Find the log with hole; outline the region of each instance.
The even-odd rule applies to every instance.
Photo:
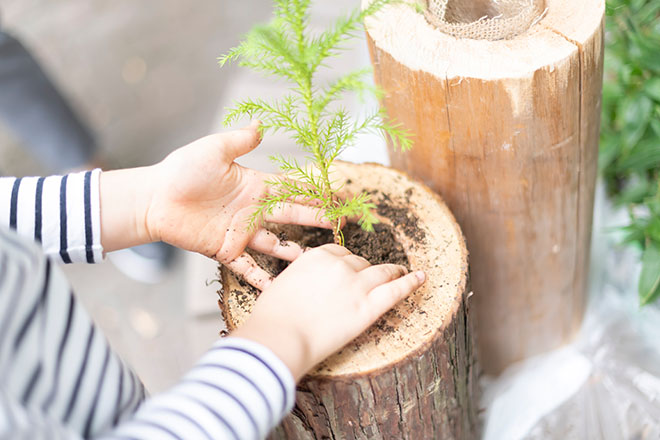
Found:
[[[377,205],[380,221],[393,227],[394,235],[406,253],[412,268],[425,270],[427,282],[355,340],[316,367],[298,385],[294,410],[270,436],[274,439],[308,440],[323,439],[411,439],[471,439],[477,437],[477,371],[474,363],[470,325],[468,315],[469,289],[467,267],[467,253],[461,232],[452,215],[440,198],[424,185],[411,180],[401,172],[373,164],[337,163],[332,174],[333,181],[345,185],[343,190],[353,193],[368,191]],[[225,268],[221,267],[222,290],[220,304],[228,329],[235,329],[248,317],[258,293]],[[275,260],[263,255],[254,255],[263,268],[273,267]],[[290,239],[296,239],[298,229],[292,226],[285,230]],[[401,213],[409,221],[401,222]],[[396,217],[387,213],[397,211]]]
[[[393,165],[420,179],[442,195],[464,231],[470,256],[480,363],[486,372],[496,374],[513,362],[556,347],[572,339],[581,322],[585,306],[599,130],[602,77],[604,0],[423,0],[421,9],[402,4],[389,6],[365,22],[376,82],[386,91],[382,103],[392,119],[399,121],[416,136],[412,152],[401,154],[391,151]],[[512,33],[508,26],[520,18],[510,10],[515,2],[519,8],[532,7],[537,16]],[[496,40],[479,39],[479,29],[483,24],[485,36]]]

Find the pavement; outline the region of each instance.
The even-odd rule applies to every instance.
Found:
[[[271,3],[266,0],[199,0],[192,2],[169,0],[99,0],[50,2],[45,0],[0,0],[3,26],[19,37],[34,53],[97,136],[104,159],[112,168],[139,166],[157,162],[176,148],[211,132],[222,130],[223,109],[238,98],[273,97],[283,92],[284,84],[259,77],[238,67],[218,68],[216,58],[238,43],[240,36],[254,24],[266,21],[270,15]],[[68,265],[64,269],[77,295],[107,336],[112,347],[131,364],[152,393],[168,388],[190,367],[218,336],[223,327],[215,293],[218,288],[215,263],[180,251],[171,270],[161,283],[150,285],[138,283],[126,277],[108,261],[95,265]],[[44,175],[48,170],[0,122],[0,167],[6,175]],[[280,135],[267,137],[260,148],[240,160],[241,164],[265,171],[274,170],[266,156],[275,152],[287,155],[299,155],[293,142]],[[332,62],[320,79],[324,80],[369,64],[365,41],[355,41],[355,48]],[[316,1],[312,16],[312,26],[319,29],[360,3],[356,0]],[[387,161],[382,141],[372,136],[362,138],[359,150],[348,151],[344,158],[355,161]],[[350,109],[363,109],[364,103],[349,99],[345,105]]]

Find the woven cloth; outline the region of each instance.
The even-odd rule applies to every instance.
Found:
[[[441,31],[454,37],[461,38],[493,40],[510,39],[524,32],[543,16],[545,8],[545,0],[424,0],[426,4],[425,15],[428,21]]]

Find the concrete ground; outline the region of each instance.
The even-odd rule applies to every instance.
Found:
[[[97,135],[105,161],[112,167],[127,167],[154,163],[174,149],[208,133],[221,130],[222,110],[236,98],[277,96],[285,86],[234,67],[219,69],[215,58],[231,48],[252,25],[267,20],[270,14],[270,2],[266,0],[199,0],[192,2],[169,0],[99,0],[50,2],[45,0],[0,0],[3,26],[22,39],[32,50]],[[153,393],[173,384],[216,338],[222,326],[215,290],[215,264],[180,252],[172,269],[163,281],[154,285],[140,284],[126,277],[108,261],[94,266],[66,266],[65,270],[78,296],[107,335],[112,345],[135,369]],[[0,122],[0,170],[8,175],[39,175],[49,172],[48,164],[40,164]],[[240,161],[245,165],[264,170],[273,169],[266,156],[275,151],[286,155],[296,153],[295,145],[282,136],[273,136],[266,139],[260,148]],[[320,27],[359,4],[357,0],[318,1],[313,13],[313,26]],[[334,62],[322,79],[366,65],[368,58],[364,41],[355,41],[356,48]],[[362,140],[360,150],[348,153],[345,158],[357,161],[386,161],[381,140],[367,137]],[[354,109],[363,104],[348,100],[347,106]]]

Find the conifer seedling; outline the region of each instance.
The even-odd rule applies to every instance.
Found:
[[[310,0],[274,0],[274,17],[269,24],[254,27],[239,45],[218,59],[221,66],[234,61],[241,65],[266,75],[284,80],[291,85],[287,95],[271,102],[260,99],[249,99],[236,103],[223,120],[227,126],[243,116],[261,119],[261,132],[287,132],[307,155],[304,163],[278,155],[270,158],[278,164],[283,176],[267,183],[271,188],[268,194],[263,196],[249,220],[248,228],[253,228],[280,203],[295,200],[318,204],[323,209],[325,218],[332,223],[335,243],[342,245],[341,218],[357,218],[359,226],[370,232],[377,220],[373,213],[374,206],[366,192],[343,199],[336,194],[340,188],[333,184],[330,169],[332,164],[345,149],[354,145],[359,135],[366,132],[377,132],[390,138],[394,146],[404,151],[412,147],[411,137],[398,124],[390,122],[382,110],[378,110],[358,119],[354,118],[337,102],[345,93],[372,94],[379,96],[379,90],[364,79],[371,69],[363,69],[344,75],[330,84],[318,85],[315,77],[328,58],[338,56],[345,48],[345,44],[362,29],[363,20],[394,0],[375,0],[364,10],[357,9],[321,33],[313,34],[309,29]]]

